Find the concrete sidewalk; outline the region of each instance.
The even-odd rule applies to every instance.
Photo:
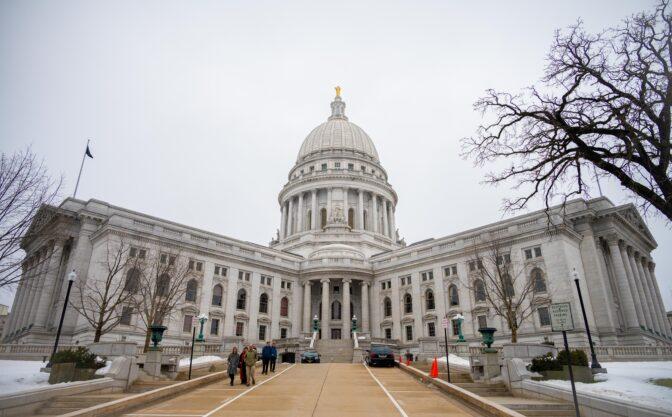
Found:
[[[214,383],[176,397],[124,415],[124,417],[241,417],[261,416],[285,417],[322,417],[423,416],[459,417],[480,415],[435,389],[429,388],[397,369],[374,369],[370,372],[362,364],[307,364],[284,366],[274,374],[257,378],[257,385],[249,388],[239,385],[232,387],[228,385],[228,380]]]

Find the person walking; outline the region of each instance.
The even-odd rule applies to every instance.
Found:
[[[268,374],[269,364],[269,363],[271,359],[271,348],[270,343],[271,342],[267,341],[265,346],[262,349],[261,355],[262,363],[262,374]]]
[[[270,370],[273,374],[275,372],[275,368],[277,359],[277,349],[274,340],[271,344],[271,351],[270,366]]]
[[[251,345],[247,352],[245,359],[245,363],[247,370],[247,386],[250,386],[250,380],[253,386],[256,382],[254,376],[255,366],[258,359],[258,354],[255,345]]]
[[[241,385],[243,384],[247,384],[247,377],[246,366],[245,362],[248,350],[248,346],[244,346],[242,351],[240,355],[239,361],[240,365],[240,373]]]
[[[240,357],[237,352],[237,348],[238,347],[234,346],[231,353],[229,354],[227,359],[228,361],[228,365],[227,369],[230,380],[230,385],[233,386],[234,384],[234,379],[238,369],[240,361]]]

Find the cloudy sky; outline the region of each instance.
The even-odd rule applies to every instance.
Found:
[[[505,187],[492,188],[480,184],[485,171],[460,158],[459,138],[473,134],[481,117],[472,110],[472,103],[488,88],[516,91],[539,80],[554,31],[582,19],[589,30],[600,30],[635,12],[651,7],[653,2],[606,0],[548,2],[532,1],[379,1],[284,2],[262,1],[5,1],[0,2],[0,151],[10,153],[29,145],[44,159],[53,174],[65,177],[64,196],[72,193],[86,139],[91,137],[95,159],[86,163],[78,197],[96,199],[226,235],[265,245],[275,233],[280,216],[277,198],[304,138],[312,128],[327,119],[335,85],[342,85],[347,115],[371,135],[399,198],[396,223],[407,242],[446,235],[502,219],[501,200],[511,192]],[[660,247],[654,253],[660,287],[668,309],[672,309],[672,257],[672,230],[658,217],[647,220]],[[628,195],[615,184],[606,185],[606,195],[616,203],[628,202]],[[11,304],[12,294],[0,292],[0,303]],[[538,201],[530,209],[542,207]]]

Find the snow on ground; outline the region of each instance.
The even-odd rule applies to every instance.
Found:
[[[450,364],[450,365],[454,365],[461,366],[469,368],[470,364],[469,359],[463,358],[459,356],[453,354],[449,354]],[[438,358],[438,360],[442,364],[446,362],[446,357],[445,356]]]
[[[105,365],[103,368],[99,368],[95,373],[97,375],[103,375],[103,376],[109,372],[111,368],[112,361],[107,361],[106,360]]]
[[[2,395],[49,385],[48,382],[49,374],[40,372],[40,368],[44,367],[46,363],[38,361],[0,360],[0,395]]]
[[[665,362],[602,362],[601,365],[607,369],[608,373],[596,375],[595,380],[600,382],[590,384],[576,383],[577,393],[585,393],[639,403],[646,406],[660,408],[672,411],[672,389],[656,385],[650,382],[653,379],[672,378],[672,361]],[[549,385],[571,389],[570,381],[551,380],[542,382]]]
[[[204,363],[208,363],[213,362],[222,361],[223,359],[217,356],[204,356],[193,359],[192,365],[193,364],[194,365]],[[189,363],[190,359],[188,358],[180,359],[179,366],[189,366]]]

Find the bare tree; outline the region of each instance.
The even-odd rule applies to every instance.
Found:
[[[106,256],[103,279],[94,275],[78,282],[74,298],[71,302],[72,307],[88,321],[95,331],[94,342],[100,341],[101,336],[115,328],[122,321],[123,307],[134,304],[134,291],[126,291],[125,273],[137,268],[143,261],[145,251],[138,253],[138,249],[132,248],[123,241],[117,242],[108,241],[106,249]]]
[[[535,281],[530,273],[534,265],[522,265],[512,260],[510,256],[510,249],[499,242],[495,240],[483,248],[474,248],[473,256],[468,262],[470,271],[476,276],[468,282],[467,286],[473,293],[477,301],[484,301],[493,311],[495,316],[503,318],[511,333],[511,342],[516,344],[518,337],[518,331],[526,320],[534,313],[536,306],[534,298],[535,294]]]
[[[126,284],[135,294],[134,298],[137,311],[146,328],[144,350],[146,351],[149,346],[151,334],[150,326],[165,323],[170,320],[177,304],[182,301],[186,292],[186,284],[193,274],[191,261],[170,248],[158,247],[142,266],[140,273],[135,276],[137,283]]]
[[[31,241],[45,233],[45,227],[53,212],[48,206],[57,196],[61,183],[60,179],[56,181],[50,178],[43,163],[37,160],[35,155],[29,147],[10,156],[3,153],[0,157],[0,288],[11,286],[19,282],[22,272],[22,268],[39,268],[41,262],[28,264],[23,262],[23,255],[22,243]],[[28,277],[30,271],[24,271]]]
[[[548,208],[552,199],[561,198],[563,202],[573,195],[588,193],[588,184],[594,175],[616,179],[628,191],[640,208],[646,213],[651,206],[672,221],[672,178],[670,137],[672,96],[672,17],[668,8],[668,0],[662,0],[653,12],[643,12],[624,20],[622,24],[597,34],[586,33],[580,21],[566,31],[557,31],[547,59],[547,65],[541,86],[533,86],[517,95],[491,90],[474,104],[475,108],[487,116],[475,137],[463,139],[463,156],[473,158],[477,166],[503,159],[509,168],[488,174],[485,181],[492,184],[511,181],[518,193],[503,203],[508,210],[522,209],[535,196],[542,196]]]

